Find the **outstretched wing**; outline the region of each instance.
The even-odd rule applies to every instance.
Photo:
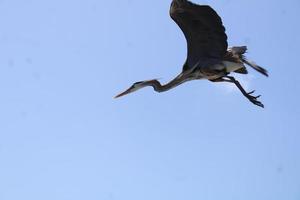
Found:
[[[210,6],[204,5],[197,5],[186,0],[173,0],[171,6],[170,11],[170,15],[172,19],[176,22],[183,32],[187,41],[188,53],[186,63],[183,70],[193,67],[197,62],[202,66],[213,64],[220,62],[226,53],[228,45],[227,42],[227,36],[221,19],[218,15]]]

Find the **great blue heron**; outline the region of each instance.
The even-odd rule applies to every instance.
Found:
[[[187,58],[183,66],[182,72],[176,77],[165,85],[161,85],[156,79],[137,82],[133,84],[130,88],[116,96],[115,98],[117,98],[130,93],[147,86],[152,86],[156,92],[163,92],[175,87],[187,81],[193,80],[206,79],[213,82],[229,82],[235,84],[246,98],[256,105],[261,107],[265,106],[257,99],[261,96],[253,96],[254,91],[250,92],[246,92],[238,81],[233,77],[228,75],[232,72],[244,74],[248,74],[245,64],[253,68],[267,77],[268,75],[267,71],[254,63],[247,60],[244,55],[248,47],[244,46],[228,47],[227,36],[221,19],[215,11],[210,6],[204,5],[198,5],[187,0],[173,0],[170,9],[170,17],[174,20],[184,33],[187,43]]]

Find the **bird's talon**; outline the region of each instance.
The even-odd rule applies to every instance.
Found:
[[[264,108],[264,106],[261,102],[256,100],[257,99],[251,99],[250,101],[254,104],[263,108]]]
[[[254,93],[256,91],[254,90],[248,93],[249,95]]]

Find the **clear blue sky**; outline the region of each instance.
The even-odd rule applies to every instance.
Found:
[[[186,44],[183,35],[168,13],[171,0],[158,1],[124,0],[115,1],[91,0],[53,0],[49,1],[33,0],[0,0],[0,200],[200,200],[300,200],[300,80],[299,76],[300,16],[300,4],[299,0],[273,1],[248,0],[200,1],[194,2],[212,5],[221,16],[226,27],[230,45],[247,45],[249,49],[247,56],[269,70],[271,78],[266,78],[251,69],[243,80],[249,89],[256,89],[266,107],[262,109],[249,103],[237,90],[232,90],[225,84],[196,81],[185,84],[165,93],[158,94],[147,88],[117,100],[111,98],[136,81],[152,78],[160,78],[163,83],[179,74],[186,55]]]

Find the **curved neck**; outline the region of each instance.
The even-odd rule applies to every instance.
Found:
[[[147,81],[145,82],[145,86],[151,86],[153,87],[155,91],[159,92],[163,92],[171,89],[187,81],[185,76],[182,75],[184,74],[179,74],[179,75],[169,82],[164,85],[160,85],[162,84],[157,80],[153,80]]]

